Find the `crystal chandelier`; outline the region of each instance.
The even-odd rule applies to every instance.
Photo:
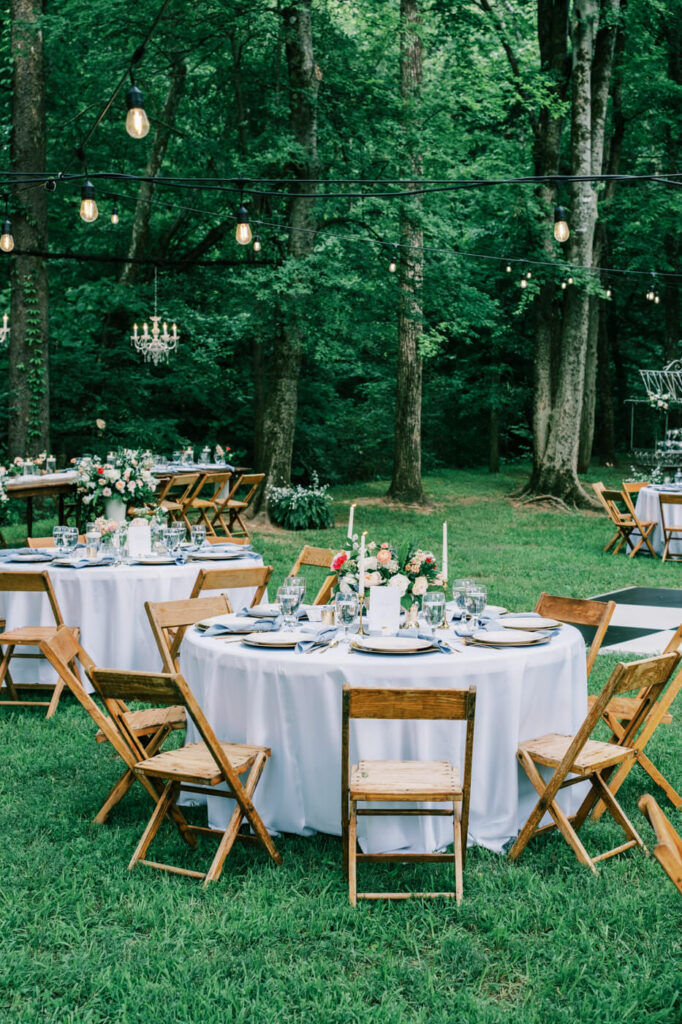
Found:
[[[171,325],[171,330],[169,334],[167,322],[163,321],[163,330],[158,326],[162,319],[158,314],[158,295],[157,266],[154,270],[154,314],[150,318],[152,325],[150,332],[146,321],[140,334],[137,323],[133,324],[133,332],[131,336],[131,342],[137,352],[142,354],[146,362],[152,361],[155,366],[162,362],[168,362],[170,353],[176,350],[178,345],[179,336],[175,322]]]
[[[8,323],[8,314],[4,313],[2,320],[2,326],[0,329],[0,345],[4,344],[9,338],[10,333],[10,329]]]

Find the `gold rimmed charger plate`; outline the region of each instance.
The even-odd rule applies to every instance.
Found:
[[[543,637],[533,641],[527,641],[511,643],[489,642],[467,637],[462,639],[467,646],[476,646],[484,649],[509,651],[517,649],[537,647],[545,645],[550,642],[551,637]]]
[[[265,631],[262,633],[254,632],[247,634],[242,638],[242,642],[248,645],[265,649],[294,649],[298,642],[313,640],[316,638],[312,634],[292,633],[274,633],[270,631]]]
[[[537,631],[551,630],[559,628],[564,624],[557,620],[546,617],[527,616],[518,614],[512,615],[507,614],[499,617],[504,629],[514,629],[532,632]]]
[[[439,650],[427,641],[415,638],[410,646],[407,645],[408,638],[385,638],[386,646],[371,641],[376,638],[368,637],[364,639],[357,638],[350,641],[350,649],[357,652],[384,655],[394,655],[423,654]],[[391,647],[390,641],[394,641],[402,639],[406,641],[405,645],[398,644]]]

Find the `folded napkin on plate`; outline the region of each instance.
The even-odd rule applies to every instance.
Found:
[[[54,554],[47,554],[37,549],[19,549],[17,550],[10,550],[0,553],[0,560],[7,562],[15,561],[18,562],[31,562],[35,563],[51,561],[56,553],[56,548]]]
[[[183,549],[188,552],[197,552],[201,551],[210,552],[249,552],[253,551],[253,544],[243,545],[238,545],[227,542],[223,544],[214,544],[198,545],[189,543],[185,545]]]
[[[215,623],[203,630],[198,630],[199,634],[204,637],[216,636],[234,634],[243,634],[248,631],[242,625],[222,623]],[[252,625],[253,631],[262,632],[276,629],[276,623],[271,619],[254,619]]]
[[[251,617],[255,617],[258,610],[257,606],[251,608],[244,606],[237,614]],[[297,619],[303,621],[308,619],[307,610],[301,607],[296,610],[295,617]],[[266,617],[275,619],[280,617],[280,611],[275,611],[264,613]]]
[[[93,567],[110,566],[114,564],[116,560],[112,556],[94,560],[83,559],[67,562],[60,563],[60,567],[78,569],[89,567]]]
[[[309,640],[300,641],[296,644],[295,651],[298,653],[307,653],[313,651],[318,648],[324,647],[334,639],[339,630],[335,627],[323,630]]]
[[[405,630],[401,630],[399,636],[404,637],[421,639],[430,642],[433,646],[443,653],[449,654],[453,653],[452,649],[444,642],[439,639],[436,635],[423,634],[417,631],[417,629],[407,629]]]

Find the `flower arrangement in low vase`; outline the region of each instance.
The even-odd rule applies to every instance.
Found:
[[[423,549],[411,542],[401,552],[388,542],[377,543],[371,540],[366,546],[365,563],[365,587],[388,586],[397,588],[404,602],[410,605],[425,594],[430,587],[443,587],[443,581],[438,564],[432,552]],[[358,536],[354,535],[347,550],[339,552],[332,561],[331,570],[339,576],[339,589],[343,594],[358,591],[360,547]]]
[[[94,456],[86,456],[73,460],[78,475],[77,484],[77,494],[83,505],[97,512],[103,512],[105,502],[110,499],[120,499],[126,505],[130,502],[142,504],[150,500],[157,486],[157,481],[150,471],[150,461],[139,450],[121,449],[109,460],[101,460]]]
[[[44,472],[47,459],[47,451],[44,451],[35,456],[28,456],[24,457],[18,456],[13,459],[6,471],[8,476],[20,476],[25,474],[25,463],[32,463],[37,467],[39,472]]]

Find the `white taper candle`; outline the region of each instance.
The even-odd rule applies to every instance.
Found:
[[[448,580],[448,555],[447,546],[448,542],[447,535],[447,522],[443,522],[442,560],[442,576],[444,580]]]
[[[354,516],[355,504],[351,504],[349,514],[347,537],[352,540],[353,534]]]
[[[360,548],[358,564],[358,573],[359,577],[358,588],[358,593],[360,597],[364,596],[365,590],[365,533],[363,532],[360,543]]]

